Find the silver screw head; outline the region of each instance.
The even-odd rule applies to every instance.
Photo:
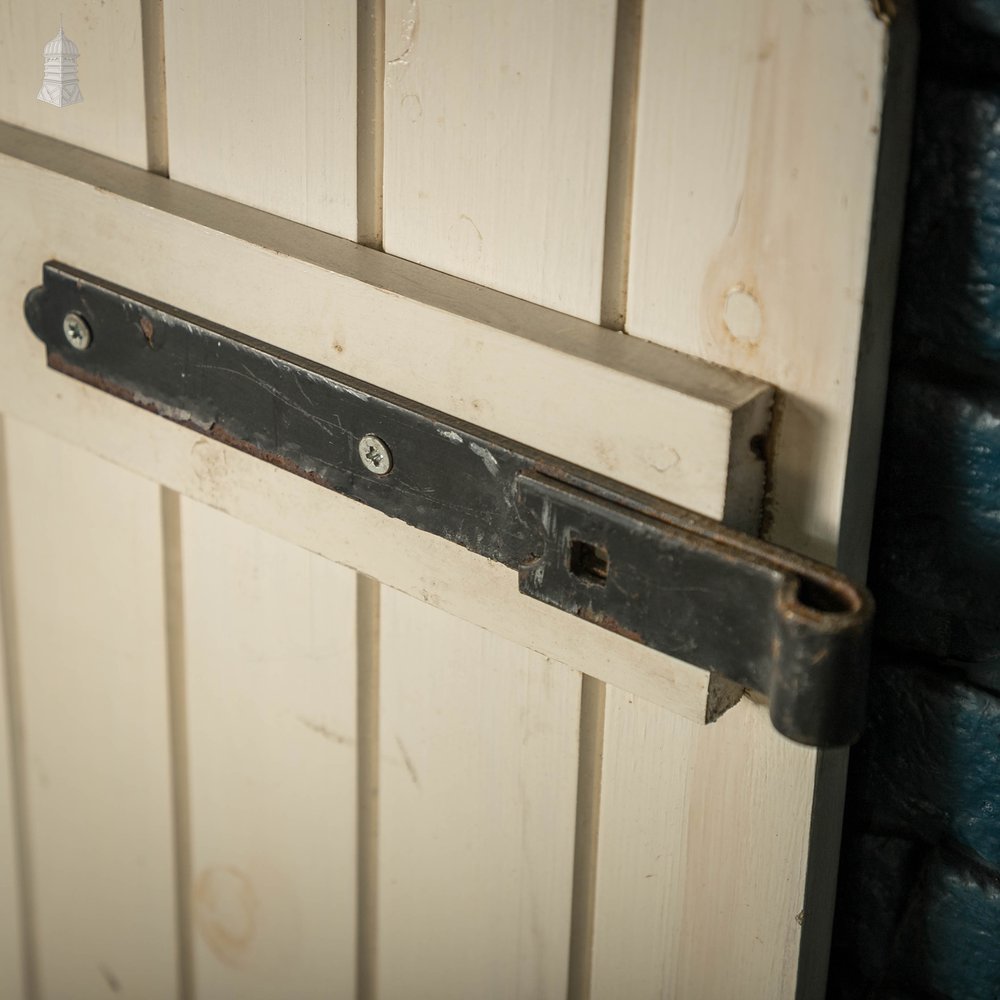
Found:
[[[63,332],[68,343],[75,349],[81,351],[86,350],[92,342],[92,334],[89,326],[85,319],[78,313],[69,311],[63,319]]]
[[[391,469],[393,463],[391,453],[383,440],[372,434],[365,434],[359,442],[358,450],[363,465],[371,472],[377,475],[386,475]]]

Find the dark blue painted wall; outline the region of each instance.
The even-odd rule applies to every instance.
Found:
[[[1000,0],[927,0],[920,9],[923,38],[913,152],[873,548],[872,585],[878,604],[878,637],[869,732],[852,755],[831,976],[830,998],[946,998],[972,1000],[1000,999]]]

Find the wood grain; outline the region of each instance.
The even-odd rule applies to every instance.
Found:
[[[0,10],[0,119],[139,166],[147,167],[146,118],[142,53],[140,0],[2,0]],[[43,47],[58,31],[61,18],[66,35],[80,47],[78,67],[83,103],[59,109],[36,99],[43,75]]]
[[[197,995],[224,998],[350,996],[354,985],[355,855],[355,693],[354,574],[201,504],[182,503],[186,701],[191,828],[192,912],[195,934],[195,987]]]
[[[385,153],[385,250],[586,319],[599,318],[614,39],[615,5],[607,0],[518,0],[491,4],[386,0]]]
[[[210,4],[181,0],[164,0],[170,173],[173,178],[313,227],[353,239],[356,229],[356,4],[347,0],[295,0],[278,4],[264,0],[215,0]]]
[[[163,648],[163,599],[157,486],[19,422],[6,420],[13,567],[16,579],[26,802],[39,996],[101,998],[121,989],[148,997],[174,998],[176,991],[176,955],[166,676]]]
[[[852,436],[878,439],[889,324],[886,310],[865,313],[865,300],[892,298],[891,275],[876,272],[869,285],[869,249],[886,69],[886,26],[864,5],[800,4],[785,0],[683,2],[644,8],[626,329],[634,334],[767,379],[778,387],[765,526],[769,536],[790,547],[863,573],[876,475],[872,448],[847,488]],[[622,691],[608,688],[593,976],[595,997],[641,997],[730,998],[824,996],[846,753],[819,754],[783,740],[766,722],[766,708],[747,699],[703,731]],[[887,246],[898,245],[898,216],[888,211]]]
[[[383,590],[381,645],[381,718],[379,960],[379,995],[384,998],[547,997],[565,994],[569,932],[580,675],[551,665],[544,658],[392,590]]]

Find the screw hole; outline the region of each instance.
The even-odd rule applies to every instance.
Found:
[[[589,582],[603,586],[607,583],[609,568],[609,559],[606,547],[587,542],[581,539],[572,539],[570,544],[569,563],[570,571],[575,575]]]

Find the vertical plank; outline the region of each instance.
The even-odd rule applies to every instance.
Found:
[[[354,574],[196,502],[183,501],[184,627],[196,995],[215,998],[351,996],[354,988],[356,779]]]
[[[15,697],[14,658],[12,616],[15,607],[12,598],[8,547],[10,535],[7,506],[6,454],[4,424],[0,417],[0,995],[15,1000],[26,1000],[25,962],[25,944],[21,902],[23,888],[18,868],[17,821],[14,768],[16,757],[11,723]]]
[[[167,689],[162,628],[163,593],[157,486],[15,421],[7,421],[12,563],[16,584],[28,837],[40,998],[105,998],[111,991],[127,996],[173,998],[176,993],[173,870],[169,785]]]
[[[141,0],[1,0],[0,15],[0,119],[142,167],[147,167],[146,118],[142,49]],[[80,49],[78,67],[83,103],[60,108],[36,100],[43,73],[42,47],[59,31],[61,17],[65,32]]]
[[[550,674],[541,658],[396,595],[387,595],[382,615],[382,750],[378,978],[383,997],[562,996],[568,985],[580,720],[580,676]],[[615,36],[615,4],[606,0],[488,3],[386,1],[383,240],[386,251],[594,321],[600,320],[604,226]]]
[[[831,562],[836,561],[857,368],[882,106],[886,28],[866,3],[801,3],[796,0],[681,0],[677,3],[648,5],[643,24],[627,330],[631,333],[761,377],[785,391],[777,413],[773,446],[770,536],[781,543]]]
[[[815,754],[773,734],[766,707],[745,699],[711,726],[701,727],[609,686],[602,794],[593,991],[594,998],[673,996],[709,1000],[793,996],[798,964],[798,941],[809,836]]]
[[[580,676],[537,655],[395,591],[383,590],[381,642],[382,689],[379,938],[379,994],[382,998],[557,997],[565,994],[571,889]]]
[[[864,525],[841,521],[846,501],[862,512],[872,504],[874,467],[856,478],[852,499],[845,492],[853,420],[879,408],[880,379],[868,371],[856,394],[885,70],[885,27],[866,4],[803,4],[789,0],[682,0],[670,5],[647,4],[643,15],[626,328],[632,333],[762,377],[781,389],[770,444],[771,481],[764,527],[772,539],[814,556],[864,569]],[[823,996],[844,753],[821,755],[780,738],[769,725],[765,707],[746,698],[711,726],[700,729],[610,687],[607,696],[593,975],[595,997],[770,998]],[[884,322],[863,332],[873,345],[888,334]]]
[[[353,239],[357,233],[356,208],[356,4],[348,0],[296,0],[280,4],[265,0],[218,0],[210,4],[189,0],[164,0],[170,173],[174,178],[319,229]]]
[[[356,685],[356,575],[193,503],[183,502],[180,532],[184,583],[184,655],[195,991],[200,997],[351,996],[355,990],[357,770]],[[163,0],[170,177],[344,237],[357,235],[357,9],[349,0],[298,0],[290,4]]]
[[[615,5],[611,0],[513,0],[503,3],[466,3],[456,0],[420,4],[417,0],[386,0],[386,30],[384,218],[386,251],[594,321],[599,315],[614,45]]]

